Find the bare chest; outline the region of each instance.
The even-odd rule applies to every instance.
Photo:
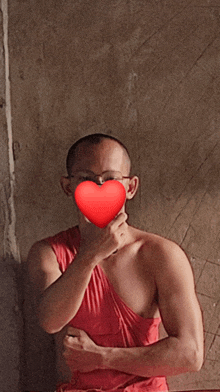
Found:
[[[159,317],[159,312],[156,300],[156,296],[157,292],[152,272],[150,268],[147,268],[147,260],[143,260],[143,254],[140,249],[141,247],[142,241],[137,241],[132,244],[118,251],[116,255],[111,256],[109,259],[99,265],[112,285],[115,291],[124,302],[131,309],[137,314],[145,318],[152,318]]]

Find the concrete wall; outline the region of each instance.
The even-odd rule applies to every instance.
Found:
[[[203,313],[205,330],[206,359],[201,372],[168,378],[170,390],[210,389],[218,388],[220,384],[220,256],[220,200],[219,196],[220,176],[220,145],[219,141],[220,115],[219,103],[220,95],[219,51],[220,39],[220,10],[218,0],[147,1],[143,0],[103,0],[31,1],[9,0],[9,48],[14,159],[15,163],[15,190],[16,232],[21,254],[21,261],[25,260],[29,249],[33,242],[76,224],[76,214],[70,202],[61,191],[59,184],[60,175],[65,174],[65,159],[69,146],[81,137],[94,132],[102,132],[114,135],[123,141],[130,151],[133,163],[133,173],[140,177],[140,187],[136,197],[126,206],[130,216],[129,223],[142,229],[154,232],[174,240],[188,253],[195,275],[196,288]],[[26,387],[48,390],[53,383],[51,368],[47,371],[48,356],[44,361],[42,352],[53,353],[52,341],[43,333],[40,339],[36,337],[39,332],[25,323],[26,347],[28,362],[26,366]],[[5,188],[1,201],[9,201],[10,184],[8,167],[7,132],[5,128],[5,105],[1,109],[4,139],[2,156],[4,156],[3,173]],[[14,300],[9,299],[9,288],[4,288],[8,315],[7,322],[12,321]],[[11,365],[10,377],[16,381],[16,359]],[[15,344],[4,344],[4,351],[11,347],[18,353],[18,341],[14,339]],[[2,211],[2,234],[8,226]],[[4,81],[4,63],[1,59],[1,81]],[[14,282],[11,272],[7,270],[7,280]],[[2,96],[4,101],[4,83],[2,83]],[[0,354],[0,361],[4,361],[4,354]],[[46,373],[50,378],[46,384]],[[9,265],[4,259],[3,266]],[[7,376],[2,379],[7,384]]]
[[[3,2],[0,8],[0,133],[1,137],[0,150],[0,244],[1,242],[0,251],[0,388],[1,392],[17,392],[19,387],[19,375],[21,367],[22,349],[23,343],[21,311],[20,308],[21,303],[17,288],[17,277],[19,277],[19,252],[15,232],[15,221],[16,219],[14,205],[14,165],[11,135],[10,85],[8,74],[9,69],[8,58],[7,25],[7,5]]]

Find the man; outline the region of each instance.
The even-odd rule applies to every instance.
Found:
[[[57,391],[137,391],[168,391],[165,376],[177,375],[181,373],[199,371],[203,362],[203,333],[202,316],[195,292],[193,273],[189,262],[185,254],[178,245],[167,239],[138,229],[128,224],[125,203],[118,214],[105,228],[100,228],[88,221],[78,208],[79,225],[34,244],[29,252],[28,261],[29,275],[37,305],[39,321],[43,329],[50,334],[54,334],[57,350],[57,363],[60,379]],[[115,138],[102,134],[87,135],[73,145],[69,151],[67,161],[68,176],[60,178],[63,191],[75,202],[74,195],[77,186],[84,181],[94,181],[101,186],[101,180],[116,179],[124,185],[126,192],[126,201],[132,199],[137,192],[139,181],[138,176],[130,176],[131,163],[127,150],[123,144]],[[161,318],[168,337],[158,340],[158,328]]]

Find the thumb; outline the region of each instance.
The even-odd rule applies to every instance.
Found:
[[[89,223],[91,223],[86,216],[84,216],[85,220]]]
[[[87,223],[91,223],[87,217],[80,211],[80,213],[82,217],[82,222],[83,226],[87,224]]]

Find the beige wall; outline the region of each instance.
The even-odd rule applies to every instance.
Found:
[[[195,274],[196,289],[203,312],[205,327],[206,360],[200,372],[168,378],[170,390],[210,389],[220,387],[220,258],[219,254],[220,216],[220,199],[219,195],[220,179],[220,65],[220,10],[218,0],[183,0],[179,1],[113,0],[74,1],[36,0],[29,1],[9,0],[9,40],[12,116],[15,168],[15,184],[16,234],[20,249],[22,262],[26,259],[29,248],[35,241],[77,224],[76,212],[61,190],[59,184],[60,175],[65,174],[65,160],[68,149],[77,139],[90,133],[103,132],[117,137],[130,149],[133,165],[133,173],[140,177],[140,188],[135,198],[126,207],[130,215],[129,223],[142,229],[154,232],[174,240],[187,252]],[[39,382],[43,362],[39,366],[34,359],[29,370],[34,381],[29,377],[29,382],[32,386]],[[32,350],[38,351],[38,363],[41,354],[32,340]],[[35,374],[33,367],[38,366]]]

